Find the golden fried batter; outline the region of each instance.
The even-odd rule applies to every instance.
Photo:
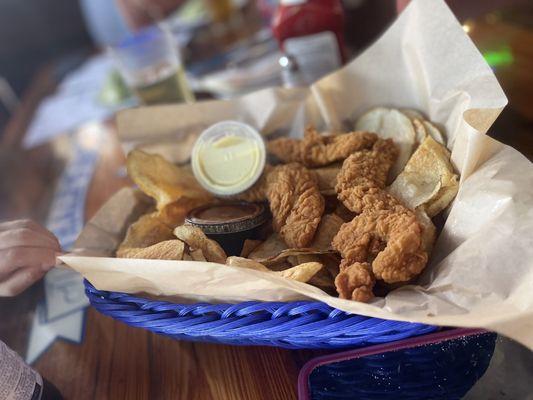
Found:
[[[389,208],[398,203],[394,198],[382,190],[386,183],[387,175],[397,156],[398,151],[393,142],[389,138],[388,140],[378,139],[371,150],[365,150],[354,153],[345,160],[337,178],[336,190],[340,201],[350,210],[357,213],[361,213],[365,209],[373,208],[376,209],[382,209]]]
[[[325,202],[319,191],[317,181],[313,173],[298,163],[291,163],[273,168],[266,178],[267,183],[266,194],[270,204],[270,208],[273,215],[273,229],[280,234],[289,247],[300,248],[306,247],[312,240],[324,210]]]
[[[349,210],[361,214],[342,226],[332,242],[333,247],[340,252],[343,259],[341,271],[336,281],[336,286],[341,297],[370,299],[375,278],[389,283],[404,282],[418,275],[426,265],[428,257],[423,241],[424,229],[414,212],[404,206],[394,197],[383,190],[386,182],[388,172],[395,160],[397,152],[392,141],[378,139],[371,150],[365,150],[355,153],[346,159],[338,175],[336,188],[338,197]]]
[[[264,169],[262,174],[256,183],[250,188],[244,192],[231,197],[234,199],[251,202],[262,202],[267,200],[266,192],[267,180],[267,176],[273,167],[267,164]]]
[[[395,210],[381,210],[364,212],[350,222],[343,225],[333,240],[333,247],[340,252],[345,262],[363,262],[372,261],[372,270],[376,278],[390,283],[407,281],[421,272],[426,264],[428,257],[427,253],[422,249],[422,228],[413,212],[405,208]]]
[[[340,267],[340,271],[335,280],[335,284],[340,298],[363,302],[367,302],[373,298],[373,294],[372,289],[375,283],[375,280],[371,270],[370,264],[357,262],[351,264],[347,264],[346,260],[342,260]]]
[[[344,159],[354,152],[366,149],[370,149],[377,139],[377,134],[361,131],[357,131],[343,134],[327,135],[321,135],[313,127],[308,127],[305,132],[304,139],[280,138],[267,142],[267,150],[283,162],[287,163],[294,162],[298,162],[308,167],[315,167],[327,165],[340,160]]]
[[[271,140],[266,142],[267,150],[269,153],[274,155],[281,161],[285,163],[296,162],[303,162],[303,149],[302,140],[298,139],[282,137],[277,139]]]

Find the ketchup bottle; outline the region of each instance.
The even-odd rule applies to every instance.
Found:
[[[272,20],[272,30],[282,50],[297,63],[298,67],[307,83],[311,83],[326,74],[340,67],[346,61],[346,54],[344,38],[344,12],[340,0],[281,0]]]

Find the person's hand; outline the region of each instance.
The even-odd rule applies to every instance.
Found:
[[[20,293],[35,282],[43,277],[45,273],[56,265],[56,257],[61,250],[58,240],[52,233],[31,220],[17,220],[8,222],[0,222],[0,296],[14,296]]]

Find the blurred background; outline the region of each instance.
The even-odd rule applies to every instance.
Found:
[[[267,86],[295,86],[308,84],[353,58],[379,36],[408,2],[403,0],[309,0],[303,4],[310,7],[292,16],[291,1],[261,0],[5,0],[0,3],[0,194],[0,219],[15,218],[25,214],[42,221],[45,217],[53,184],[70,152],[61,146],[64,136],[72,135],[89,125],[113,130],[113,115],[120,109],[139,105],[233,97]],[[531,136],[533,74],[533,4],[529,1],[451,1],[447,2],[497,75],[511,103],[491,130],[492,135],[517,148],[531,159],[533,152]],[[334,44],[335,52],[317,55],[321,39]],[[303,35],[313,36],[314,44],[310,47],[297,39]],[[333,32],[332,37],[320,36],[325,31]]]

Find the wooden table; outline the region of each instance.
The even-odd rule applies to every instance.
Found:
[[[323,351],[292,351],[266,347],[241,347],[176,341],[122,324],[100,314],[90,308],[87,313],[84,341],[79,346],[59,340],[35,363],[36,369],[57,385],[67,399],[294,399],[296,395],[296,381],[301,366],[310,358],[327,353]],[[12,160],[0,169],[1,179],[5,197],[2,198],[0,218],[17,218],[29,216],[43,222],[55,179],[62,168],[64,157],[69,151],[63,137],[29,152],[18,149],[17,145],[39,99],[53,87],[47,74],[44,70],[31,87],[19,111],[13,118],[4,134],[1,149]],[[100,148],[100,159],[87,197],[85,218],[90,218],[115,191],[130,183],[116,172],[124,164],[124,156],[117,141],[112,123],[100,124],[105,142]],[[25,354],[31,322],[37,301],[42,297],[42,286],[37,284],[15,299],[0,299],[0,338],[21,354]],[[531,159],[533,154],[531,121],[516,110],[533,110],[532,97],[520,96],[520,107],[508,107],[490,132],[493,136],[516,147]],[[523,57],[520,70],[531,70],[533,59]],[[512,81],[509,71],[505,69],[502,82]],[[524,93],[524,86],[519,84],[516,92],[510,93],[510,99],[516,93]],[[513,82],[510,89],[518,86]],[[532,36],[524,36],[528,41]]]

